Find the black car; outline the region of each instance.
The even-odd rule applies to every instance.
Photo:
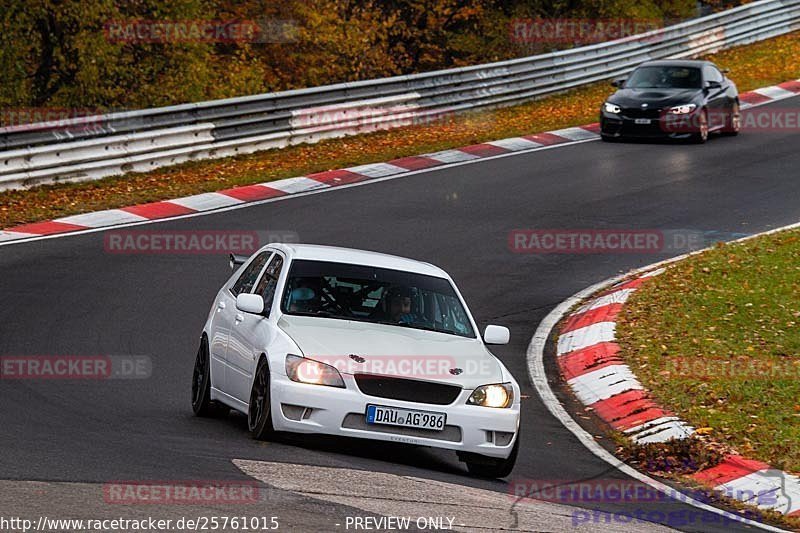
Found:
[[[617,79],[611,84],[619,89],[602,106],[600,114],[601,139],[609,141],[625,137],[660,137],[683,138],[702,143],[707,140],[709,132],[718,132],[735,136],[739,131],[741,122],[738,92],[735,84],[716,65],[707,61],[685,60],[662,60],[642,63],[625,79]]]

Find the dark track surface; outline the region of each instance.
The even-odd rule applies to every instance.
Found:
[[[517,228],[575,228],[692,229],[727,235],[758,232],[800,220],[800,134],[747,132],[736,138],[713,138],[704,146],[676,144],[611,144],[592,142],[443,169],[399,179],[194,218],[148,225],[146,230],[293,230],[306,242],[370,249],[429,261],[452,273],[481,327],[490,322],[510,327],[512,343],[494,350],[523,386],[523,445],[513,477],[548,480],[620,477],[583,447],[541,404],[528,379],[524,352],[537,324],[552,307],[578,290],[617,273],[663,259],[665,255],[524,255],[509,252],[508,231]],[[243,479],[230,460],[236,458],[325,465],[412,475],[504,491],[505,483],[470,479],[453,454],[406,447],[366,446],[349,440],[288,437],[266,445],[250,440],[243,416],[211,421],[192,417],[189,401],[190,378],[198,336],[215,294],[229,272],[225,256],[112,255],[104,252],[103,232],[0,247],[0,355],[131,354],[150,356],[154,365],[152,378],[138,381],[46,382],[0,380],[0,479],[104,482],[123,479]],[[781,107],[800,104],[796,98],[776,104]]]

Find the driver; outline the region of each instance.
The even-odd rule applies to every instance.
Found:
[[[412,312],[413,291],[407,287],[394,287],[389,290],[387,299],[389,320],[396,323],[405,323],[409,324],[417,322],[417,318]]]
[[[306,313],[318,311],[320,306],[319,289],[309,280],[301,278],[294,289],[290,292],[288,306],[289,312],[302,312]]]

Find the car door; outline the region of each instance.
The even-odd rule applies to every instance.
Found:
[[[275,252],[260,277],[252,292],[261,295],[264,300],[264,312],[260,315],[245,313],[237,310],[232,326],[230,339],[228,347],[228,377],[231,394],[237,399],[243,402],[249,402],[251,385],[255,368],[258,358],[274,334],[275,323],[270,320],[271,311],[284,263],[284,258],[280,252]]]
[[[230,396],[228,354],[231,330],[238,312],[236,305],[236,296],[241,293],[246,293],[250,292],[272,253],[271,251],[264,251],[252,258],[242,269],[240,274],[231,284],[220,291],[216,303],[215,315],[209,335],[209,339],[212,373],[214,377],[214,387]]]
[[[721,72],[715,67],[707,64],[703,69],[704,86],[707,94],[708,124],[710,131],[724,126],[729,106],[728,97],[726,93],[725,80]],[[710,81],[718,83],[719,87],[709,87],[705,84]]]

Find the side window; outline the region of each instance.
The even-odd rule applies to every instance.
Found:
[[[724,78],[720,71],[716,68],[711,66],[706,66],[704,69],[704,76],[707,81],[714,81],[722,83]]]
[[[266,251],[261,253],[248,264],[238,279],[230,289],[233,295],[237,296],[242,293],[249,293],[253,287],[257,279],[259,274],[263,268],[272,252]]]
[[[264,302],[264,306],[267,316],[271,308],[277,287],[279,278],[283,264],[283,259],[280,255],[276,253],[264,272],[254,293],[262,295]]]

